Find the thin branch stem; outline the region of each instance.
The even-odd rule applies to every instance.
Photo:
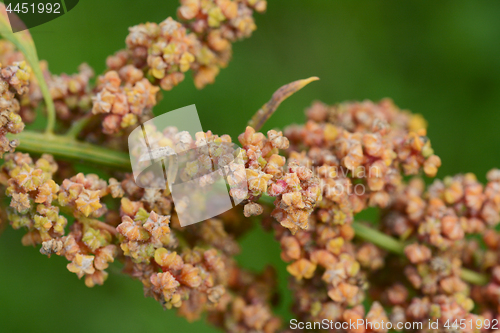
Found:
[[[259,131],[265,123],[272,115],[283,101],[296,92],[304,87],[311,82],[315,81],[320,79],[317,77],[311,77],[311,78],[300,80],[295,81],[281,87],[273,94],[272,98],[257,111],[247,125],[253,127],[257,131]]]
[[[365,225],[358,222],[354,221],[352,226],[355,231],[355,236],[370,242],[384,249],[397,254],[404,255],[404,243],[400,242],[389,236],[377,230]],[[486,275],[464,268],[461,268],[460,276],[463,280],[474,284],[481,285],[488,283],[489,279]]]
[[[74,122],[71,127],[64,135],[70,138],[76,139],[78,135],[87,125],[90,121],[92,116],[91,112]]]
[[[360,238],[368,241],[384,249],[397,254],[404,255],[404,244],[389,236],[370,227],[355,221],[352,225],[356,236]]]
[[[483,274],[478,273],[474,271],[468,269],[462,268],[460,273],[460,277],[465,281],[478,285],[486,285],[489,281],[489,277]]]
[[[116,228],[111,225],[96,219],[82,216],[75,216],[73,210],[66,206],[56,205],[59,207],[60,211],[66,214],[75,218],[75,220],[81,221],[89,226],[96,228],[105,230],[109,232],[114,236],[118,233],[117,232]]]
[[[114,236],[116,236],[117,232],[116,228],[104,222],[95,219],[80,217],[76,219],[81,221],[87,223],[92,227],[108,231],[109,232]]]

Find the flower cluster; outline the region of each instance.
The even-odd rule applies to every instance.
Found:
[[[422,322],[425,331],[427,322],[439,320],[442,329],[444,323],[465,320],[475,322],[469,332],[479,331],[476,324],[499,317],[491,306],[498,306],[498,283],[495,277],[498,259],[499,238],[493,228],[499,223],[498,170],[491,170],[487,176],[488,182],[485,187],[471,174],[448,177],[441,181],[437,180],[426,190],[423,180],[415,177],[406,183],[401,175],[414,175],[422,171],[428,176],[434,176],[440,164],[439,158],[433,154],[429,141],[425,136],[425,123],[421,117],[399,110],[388,101],[377,103],[346,103],[332,108],[316,102],[307,112],[309,120],[303,127],[293,126],[285,131],[290,141],[289,159],[301,165],[308,166],[322,180],[323,199],[309,220],[309,228],[292,235],[280,229],[276,234],[282,245],[282,259],[293,262],[287,269],[294,277],[293,285],[295,301],[294,312],[303,321],[319,321],[323,319],[352,322],[362,319],[373,321],[410,322]],[[366,274],[385,266],[392,270],[401,261],[386,256],[371,244],[353,244],[338,227],[348,227],[354,215],[370,206],[385,208],[381,215],[382,227],[387,232],[409,241],[404,252],[410,264],[393,277],[385,276],[384,280],[374,279],[370,294],[376,293],[388,312],[375,302],[367,314],[359,304],[364,297]],[[491,281],[487,286],[470,288],[461,272],[464,266],[479,267],[492,273]],[[365,191],[328,191],[341,183],[344,189],[361,184]],[[482,234],[488,249],[482,251],[477,241],[465,236]],[[333,238],[325,244],[319,235],[329,235]],[[358,327],[356,332],[372,331],[367,327]],[[341,269],[331,269],[325,263],[334,264]],[[379,173],[369,174],[370,168],[375,168]],[[482,310],[473,314],[474,305]],[[347,310],[346,304],[355,307]],[[326,288],[320,286],[326,282]]]
[[[118,254],[118,250],[116,245],[112,244],[112,233],[100,224],[92,226],[92,223],[84,220],[78,221],[72,225],[70,234],[60,239],[62,248],[58,251],[54,251],[56,254],[65,256],[67,260],[72,261],[67,266],[68,271],[75,273],[80,278],[85,276],[85,284],[89,287],[96,285],[102,285],[107,278],[108,274],[105,270],[115,259]],[[42,250],[47,245],[43,242]]]
[[[101,204],[101,198],[108,194],[106,182],[93,173],[86,176],[82,173],[77,174],[77,175],[63,181],[58,196],[58,200],[60,205],[72,208],[76,212],[86,217],[101,217],[107,210],[105,205]]]
[[[59,208],[51,203],[57,198],[59,187],[52,179],[53,175],[57,170],[57,165],[51,155],[44,155],[39,159],[35,163],[28,154],[16,153],[6,155],[2,169],[2,182],[6,189],[7,196],[11,197],[10,204],[9,220],[15,230],[25,226],[29,232],[23,239],[23,244],[36,244],[63,235],[67,221],[65,217],[59,215]]]
[[[297,169],[301,166],[311,174],[320,178],[323,199],[308,220],[308,229],[292,232],[275,225],[276,237],[281,241],[282,259],[292,263],[286,268],[294,278],[292,282],[294,293],[294,312],[302,321],[319,321],[323,319],[352,322],[359,320],[400,322],[415,321],[426,323],[428,319],[440,319],[442,323],[449,319],[481,320],[486,317],[491,318],[494,314],[479,316],[471,313],[474,304],[469,294],[469,289],[461,276],[462,263],[455,252],[467,248],[459,242],[466,233],[481,233],[497,224],[498,218],[496,171],[491,171],[487,177],[490,181],[484,189],[472,175],[458,176],[435,182],[425,193],[425,184],[417,177],[406,184],[402,176],[416,174],[422,170],[427,176],[434,176],[440,164],[439,158],[433,154],[429,141],[425,136],[425,123],[422,118],[397,109],[391,102],[386,100],[377,104],[369,102],[346,103],[332,108],[317,102],[307,112],[309,120],[304,127],[293,126],[285,131],[290,142],[289,167]],[[364,299],[367,286],[367,274],[384,266],[396,264],[373,245],[351,243],[355,233],[350,225],[354,215],[370,206],[385,208],[382,220],[390,232],[406,239],[415,238],[424,245],[414,241],[404,249],[410,263],[403,272],[410,287],[400,284],[402,276],[387,279],[387,289],[380,292],[383,304],[391,307],[387,315],[380,303],[374,302],[366,315],[360,304]],[[343,186],[361,184],[364,192],[330,191],[339,184]],[[409,288],[416,290],[421,296],[408,301]],[[358,327],[358,331],[363,332],[369,328]],[[369,169],[375,169],[378,173],[370,174]]]
[[[176,128],[168,127],[162,133],[152,126],[147,125],[145,130],[148,135],[149,149],[154,150],[162,149],[166,152],[188,154],[194,155],[189,158],[187,163],[181,163],[176,175],[172,175],[172,179],[178,176],[183,182],[195,179],[201,179],[209,183],[211,178],[216,176],[213,172],[219,169],[224,170],[226,180],[230,187],[230,195],[238,202],[245,201],[244,213],[247,217],[260,214],[264,211],[256,201],[264,194],[269,196],[276,197],[276,208],[272,213],[284,226],[295,232],[300,229],[307,229],[307,220],[320,196],[320,189],[318,181],[306,167],[293,163],[285,167],[286,159],[278,154],[280,149],[288,149],[288,141],[281,133],[273,130],[269,131],[267,139],[262,133],[256,133],[252,127],[248,127],[238,138],[243,148],[238,148],[232,144],[231,139],[228,135],[218,136],[211,133],[196,132],[194,139],[187,131],[179,132]],[[139,139],[136,146],[131,147],[131,153],[138,159],[144,151]],[[186,202],[175,207],[180,214],[189,214],[188,206],[195,203]],[[145,176],[146,180],[156,178],[153,176]]]
[[[199,42],[194,34],[188,34],[186,29],[183,25],[169,17],[159,24],[151,23],[143,24],[136,26],[130,28],[130,32],[126,40],[127,48],[130,52],[135,66],[147,66],[149,73],[154,79],[158,81],[162,89],[166,90],[170,90],[179,83],[184,80],[184,73],[188,71],[195,60],[195,55],[199,46]],[[108,64],[115,68],[119,64],[116,58],[112,57],[108,59]]]
[[[92,106],[92,93],[90,81],[94,76],[94,72],[91,67],[84,63],[78,67],[79,72],[71,75],[66,74],[56,75],[50,74],[47,68],[44,71],[52,99],[54,100],[55,108],[58,118],[65,122],[70,122],[75,117],[85,114]],[[41,100],[40,94],[37,94],[39,100]]]
[[[28,154],[15,153],[7,155],[2,169],[3,179],[8,179],[6,193],[11,197],[9,219],[14,229],[24,227],[29,231],[23,238],[23,244],[28,245],[42,244],[41,253],[49,256],[52,254],[63,255],[71,262],[67,267],[69,271],[76,273],[79,278],[85,276],[85,282],[88,287],[103,283],[107,276],[105,270],[117,255],[116,245],[111,244],[114,229],[97,220],[87,218],[87,216],[101,216],[106,210],[99,202],[102,195],[107,193],[106,184],[96,176],[79,174],[69,179],[65,179],[60,186],[52,179],[59,167],[51,155],[44,155],[34,163]],[[60,213],[69,211],[77,220],[71,225],[71,231],[67,235],[65,229],[68,222],[65,216]]]
[[[109,56],[107,62],[108,72],[98,77],[96,86],[90,81],[94,75],[93,70],[86,64],[80,65],[78,73],[70,75],[54,75],[49,72],[47,63],[41,60],[40,65],[59,119],[67,125],[76,118],[90,117],[89,112],[105,115],[102,122],[104,134],[117,134],[122,130],[148,119],[152,114],[151,109],[157,102],[159,89],[170,90],[184,80],[185,72],[192,70],[196,87],[201,88],[214,81],[221,67],[226,67],[231,57],[231,43],[250,36],[252,31],[256,28],[252,15],[253,11],[262,12],[266,10],[266,1],[229,0],[221,1],[181,1],[177,16],[185,23],[178,22],[170,17],[160,23],[147,23],[131,27],[126,40],[127,48]],[[2,93],[8,102],[18,99],[10,108],[14,112],[3,116],[15,129],[22,127],[21,117],[26,123],[34,120],[37,107],[44,101],[39,85],[33,75],[27,75],[24,66],[17,76],[19,83],[10,82],[10,90],[20,89],[15,97]],[[15,49],[12,43],[2,40],[0,44],[0,63],[11,65],[11,73],[4,80],[8,81],[15,72],[14,68],[25,59],[24,55]],[[15,143],[2,138],[3,151],[12,151]],[[9,86],[5,85],[4,90],[9,91]]]
[[[424,183],[420,178],[413,179],[406,185],[402,186],[396,191],[397,195],[390,213],[383,220],[390,232],[396,235],[407,237],[416,233],[420,239],[440,249],[448,249],[469,234],[483,233],[489,228],[495,227],[500,221],[500,185],[498,177],[499,171],[495,169],[490,171],[487,177],[489,181],[485,187],[479,183],[473,174],[458,175],[453,177],[447,177],[442,181],[436,180],[424,194]]]
[[[224,262],[215,249],[209,250],[204,250],[196,248],[192,250],[186,249],[180,254],[173,250],[178,247],[178,243],[169,226],[170,217],[157,214],[153,211],[148,214],[140,202],[133,202],[127,199],[122,199],[122,221],[116,229],[121,234],[121,245],[124,255],[128,257],[126,271],[141,281],[144,286],[145,295],[153,297],[166,308],[177,307],[189,319],[194,319],[198,317],[207,302],[217,303],[224,291],[223,285],[216,283],[224,281]],[[197,311],[182,310],[187,307],[197,307]]]
[[[269,131],[267,139],[262,133],[256,133],[252,127],[247,127],[244,133],[239,136],[239,140],[246,153],[246,176],[248,184],[249,201],[257,199],[263,194],[276,198],[275,203],[276,209],[271,213],[283,226],[295,233],[298,229],[308,229],[308,218],[317,202],[321,199],[320,186],[317,178],[313,176],[311,170],[292,162],[285,168],[286,159],[282,156],[278,155],[279,149],[286,149],[290,146],[288,139],[283,136],[282,132]],[[249,203],[250,207],[244,207],[248,215],[255,215],[263,211],[253,203]]]
[[[121,234],[124,238],[121,244],[121,248],[126,256],[131,257],[135,263],[149,263],[151,258],[154,256],[155,250],[163,246],[175,248],[177,244],[175,239],[171,233],[169,226],[169,217],[156,214],[153,210],[149,215],[139,202],[133,202],[123,197],[121,207],[123,216],[122,221],[117,227],[117,232]]]
[[[266,10],[267,4],[266,0],[251,1],[243,0],[211,0],[207,1],[199,0],[181,0],[181,5],[178,10],[178,15],[179,19],[184,21],[189,29],[195,33],[199,41],[197,48],[194,54],[196,59],[191,66],[194,72],[194,80],[196,87],[201,88],[207,84],[212,83],[219,72],[219,68],[227,66],[232,54],[232,43],[238,40],[250,37],[256,26],[253,17],[253,10],[261,13]]]
[[[312,169],[321,180],[324,199],[320,212],[323,219],[333,218],[336,224],[351,223],[354,215],[369,206],[385,208],[391,203],[391,197],[402,181],[402,174],[407,175],[417,174],[422,169],[427,176],[434,176],[441,163],[439,157],[433,154],[429,139],[425,135],[425,123],[420,117],[398,109],[390,100],[383,100],[378,103],[367,101],[360,103],[345,103],[334,106],[329,106],[316,101],[306,112],[309,119],[304,126],[291,126],[285,130],[285,135],[290,139],[292,146],[290,157],[299,163]]]
[[[14,150],[19,143],[14,140],[10,141],[5,135],[7,133],[20,133],[24,128],[24,124],[20,115],[20,97],[28,91],[28,87],[30,75],[30,69],[23,60],[22,62],[14,62],[11,66],[0,68],[0,158],[6,152],[10,152]]]
[[[402,304],[392,304],[408,321],[447,320],[479,320],[490,319],[497,314],[490,311],[480,312],[480,316],[470,313],[475,305],[487,309],[483,306],[495,298],[494,277],[487,287],[474,289],[474,293],[470,294],[470,289],[460,274],[462,266],[479,267],[493,272],[496,265],[494,240],[496,232],[492,230],[499,222],[498,170],[490,170],[487,176],[488,182],[486,187],[479,183],[473,174],[458,175],[453,177],[446,177],[443,181],[437,180],[425,190],[424,182],[418,178],[411,179],[407,184],[402,184],[396,191],[395,198],[382,220],[386,232],[407,239],[414,239],[414,242],[406,246],[405,254],[410,263],[404,270],[406,277],[413,288],[420,291],[424,297],[413,299],[404,312],[401,308]],[[491,252],[479,250],[477,241],[465,237],[482,233],[486,244],[493,245]]]
[[[141,24],[130,28],[126,41],[127,48],[108,57],[107,64],[109,71],[102,80],[105,84],[98,85],[93,107],[93,113],[113,113],[104,119],[104,132],[110,134],[118,132],[120,128],[125,128],[135,124],[138,118],[156,104],[154,95],[159,91],[158,86],[167,91],[172,89],[185,79],[185,72],[192,70],[196,87],[200,89],[209,83],[213,83],[221,67],[227,66],[232,54],[231,43],[243,38],[249,37],[256,28],[252,15],[254,10],[262,13],[266,8],[266,1],[219,0],[215,1],[183,0],[177,14],[185,23],[178,22],[170,17],[158,24],[154,23]],[[143,73],[147,73],[153,85],[143,78]]]
[[[109,71],[103,76],[99,77],[97,89],[99,92],[92,98],[93,102],[92,112],[95,114],[105,114],[103,122],[103,133],[108,134],[118,133],[122,129],[135,125],[139,120],[144,121],[152,115],[151,108],[157,104],[156,95],[159,90],[159,88],[151,84],[143,75],[142,71],[130,65],[128,65],[117,71]]]
[[[48,87],[51,98],[53,99],[58,118],[67,125],[76,117],[80,117],[89,111],[92,106],[92,85],[90,81],[94,76],[94,72],[86,63],[80,64],[78,73],[69,75],[64,73],[60,75],[56,75],[49,72],[47,61],[40,61],[40,67]],[[25,123],[31,123],[36,118],[36,109],[43,101],[43,97],[38,83],[31,70],[28,70],[23,83],[25,85],[22,95],[18,93],[16,97],[19,101],[18,112]],[[15,49],[15,45],[6,40],[0,40],[0,61],[3,65],[14,66],[18,64],[25,63],[25,58],[23,54]]]

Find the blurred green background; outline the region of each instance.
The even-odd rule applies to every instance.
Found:
[[[270,0],[267,13],[256,17],[258,29],[251,38],[234,45],[234,57],[228,68],[222,70],[215,84],[198,92],[189,79],[165,96],[154,112],[158,114],[195,103],[205,129],[220,134],[227,133],[234,137],[243,131],[247,121],[278,87],[291,81],[315,75],[321,78],[283,103],[264,130],[305,120],[303,111],[315,98],[331,104],[346,100],[379,99],[390,96],[401,107],[423,114],[429,123],[429,133],[434,149],[444,162],[437,177],[464,172],[474,172],[482,182],[488,169],[500,166],[498,130],[500,102],[500,1],[402,1],[389,0],[351,1],[315,0]],[[202,321],[190,324],[170,311],[165,311],[152,299],[143,297],[140,283],[122,275],[111,274],[104,286],[89,289],[65,268],[65,258],[45,258],[36,249],[23,247],[20,242],[23,232],[8,228],[0,237],[0,332],[217,332]],[[148,21],[159,22],[169,16],[174,16],[178,1],[80,0],[79,4],[65,16],[31,30],[40,59],[47,59],[52,73],[74,73],[81,62],[87,62],[99,73],[104,70],[106,56],[123,47],[128,26]],[[285,266],[279,258],[279,248],[272,236],[256,228],[243,242],[239,260],[243,266],[260,271],[268,263],[277,266],[284,298],[278,312],[290,318]]]

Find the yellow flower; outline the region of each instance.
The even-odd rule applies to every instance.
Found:
[[[300,280],[303,278],[309,279],[313,276],[316,269],[316,264],[313,263],[306,259],[303,258],[296,261],[287,267],[287,271],[298,280]]]
[[[138,119],[136,115],[131,113],[129,113],[122,117],[122,119],[120,125],[122,128],[126,128],[134,125],[137,123]]]
[[[35,224],[34,222],[34,227],[38,230],[43,232],[47,232],[52,226],[52,221],[51,221],[46,217],[41,216],[39,215],[35,215],[34,218]]]
[[[213,28],[219,27],[221,22],[225,20],[226,18],[222,12],[221,8],[219,7],[214,7],[208,11],[208,25]]]
[[[187,264],[183,266],[179,279],[183,284],[188,286],[192,288],[196,288],[200,286],[202,279],[200,276],[200,269],[189,264]]]
[[[20,169],[18,168],[12,172],[12,177],[16,180],[17,184],[25,189],[25,190],[30,191],[37,189],[42,182],[42,174],[44,172],[40,169],[32,169],[29,165],[25,163]]]
[[[246,173],[248,184],[250,190],[256,192],[265,193],[267,190],[267,185],[268,181],[272,179],[272,177],[274,176],[263,173],[263,172],[251,169],[246,169]]]
[[[158,79],[162,79],[165,75],[165,69],[167,66],[161,57],[155,57],[151,62],[150,66],[151,70],[151,75]]]
[[[71,272],[75,273],[80,278],[85,274],[93,274],[95,271],[94,265],[93,267],[94,256],[83,255],[81,254],[76,254],[76,255],[73,261],[67,265],[67,269]]]
[[[84,234],[82,240],[91,250],[92,252],[104,245],[106,241],[104,237],[101,235],[100,231],[92,228],[88,228],[86,232]]]
[[[67,223],[67,219],[63,216],[58,216],[54,224],[53,225],[53,231],[58,234],[60,235],[64,235],[64,228],[66,227]]]
[[[83,190],[80,194],[78,198],[75,202],[77,209],[81,212],[87,217],[93,212],[97,210],[103,206],[100,203],[100,190],[95,191],[89,190]]]
[[[181,72],[185,72],[189,70],[191,65],[195,60],[195,58],[191,53],[187,52],[186,52],[181,56],[180,63],[180,70]]]
[[[166,249],[162,247],[155,250],[154,258],[157,264],[163,267],[168,269],[177,270],[181,269],[184,263],[181,257],[175,252],[170,252]]]
[[[283,194],[282,198],[282,202],[288,209],[288,207],[297,208],[301,209],[305,207],[305,205],[303,201],[302,196],[300,192],[291,192]]]
[[[336,237],[338,238],[331,239],[327,244],[327,250],[336,255],[340,254],[342,246],[344,245],[344,239],[341,237]]]

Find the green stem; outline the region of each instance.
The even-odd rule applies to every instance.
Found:
[[[66,15],[67,12],[67,8],[64,0],[61,1],[63,9],[63,10]]]
[[[352,226],[355,231],[355,236],[370,242],[384,249],[397,254],[404,255],[404,243],[400,242],[389,236],[377,230],[365,225],[358,222],[354,221]],[[488,276],[487,276],[465,268],[461,268],[460,276],[463,280],[474,284],[481,285],[487,284],[489,280]]]
[[[9,139],[18,139],[20,143],[16,150],[34,153],[48,153],[63,159],[78,160],[86,162],[100,166],[104,166],[119,169],[125,171],[131,171],[130,156],[126,153],[116,151],[88,143],[77,141],[70,137],[66,136],[49,134],[28,131],[24,131],[16,135],[8,135]]]
[[[468,269],[462,268],[460,273],[460,277],[465,281],[478,285],[484,285],[488,283],[489,281],[489,277],[483,274],[478,273],[474,271]]]
[[[38,58],[35,52],[34,56],[27,57],[28,62],[29,62],[36,77],[43,97],[47,108],[47,123],[46,127],[45,132],[50,134],[54,131],[56,119],[56,115],[54,103],[47,84],[43,76],[43,74],[38,62]]]
[[[384,249],[397,254],[404,255],[404,244],[389,236],[370,227],[355,221],[354,221],[352,225],[356,236],[360,238],[368,241]]]
[[[76,139],[78,135],[87,125],[90,122],[92,114],[88,114],[73,123],[71,127],[64,135],[70,138]]]

